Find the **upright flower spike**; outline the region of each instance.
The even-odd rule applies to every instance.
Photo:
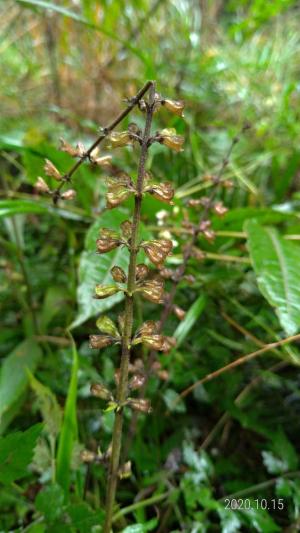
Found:
[[[107,178],[107,184],[108,188],[106,196],[107,204],[107,208],[111,209],[117,207],[126,200],[131,194],[135,193],[135,189],[130,177],[126,173],[122,173],[122,174],[116,177],[111,177]]]
[[[146,254],[152,263],[157,266],[161,266],[166,259],[169,254],[170,256],[173,246],[171,239],[158,239],[160,240],[143,241],[140,245],[141,248],[143,248]]]

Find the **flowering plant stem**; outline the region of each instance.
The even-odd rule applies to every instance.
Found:
[[[128,373],[130,358],[130,345],[132,333],[133,319],[133,295],[135,287],[136,269],[136,260],[138,249],[138,237],[141,213],[142,195],[145,173],[145,167],[147,159],[153,113],[155,92],[155,84],[152,82],[150,86],[149,97],[146,109],[146,119],[141,144],[141,150],[138,170],[135,201],[132,224],[130,243],[130,257],[128,271],[128,276],[127,289],[125,301],[125,316],[124,329],[122,339],[122,347],[119,382],[117,392],[117,400],[119,407],[115,414],[112,441],[112,450],[109,468],[105,511],[106,513],[103,533],[110,533],[116,492],[122,440],[123,418],[123,410],[122,406],[126,400],[128,385]]]

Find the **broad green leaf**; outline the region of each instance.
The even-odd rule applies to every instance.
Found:
[[[0,483],[8,484],[27,475],[28,474],[27,467],[32,459],[35,446],[42,429],[42,424],[36,424],[24,432],[20,431],[10,434],[4,437],[0,438]]]
[[[56,437],[60,430],[61,426],[62,418],[62,414],[61,409],[57,401],[56,397],[50,389],[44,385],[39,381],[28,371],[29,377],[30,385],[37,397],[38,405],[45,423],[45,429],[51,436]]]
[[[76,410],[78,376],[79,364],[77,349],[73,340],[72,345],[73,361],[71,375],[67,397],[65,405],[62,428],[60,436],[57,457],[57,481],[64,490],[66,498],[68,497],[71,473],[70,473],[72,454],[74,445],[78,438],[78,432]]]
[[[197,299],[192,305],[186,314],[184,318],[179,324],[175,331],[174,336],[177,340],[176,347],[179,347],[187,336],[197,320],[203,311],[206,305],[206,299],[204,295],[200,295]]]
[[[26,390],[28,384],[29,378],[27,373],[27,369],[34,372],[38,362],[42,355],[41,349],[35,341],[31,339],[27,339],[16,347],[14,351],[9,354],[5,359],[2,365],[0,373],[0,433],[2,433],[13,417],[16,413],[14,405],[19,404]]]
[[[294,334],[300,329],[300,249],[299,245],[294,244],[281,238],[277,231],[273,228],[260,226],[255,220],[246,222],[245,227],[248,237],[248,246],[252,263],[257,277],[258,286],[264,296],[275,309],[283,329],[289,336]]]
[[[81,255],[79,266],[79,284],[77,292],[77,298],[79,310],[77,316],[73,322],[71,328],[77,327],[91,317],[104,312],[112,307],[123,299],[124,295],[120,292],[110,297],[103,300],[97,300],[93,298],[96,284],[110,284],[112,280],[110,273],[110,269],[115,265],[122,267],[126,272],[128,263],[128,253],[126,249],[118,248],[109,253],[103,254],[96,254],[96,241],[101,227],[104,227],[115,230],[119,230],[121,222],[126,219],[126,215],[118,210],[114,209],[113,211],[105,211],[91,227],[88,232],[86,237],[85,248]]]
[[[47,522],[52,522],[57,519],[61,515],[63,510],[64,496],[63,490],[60,486],[56,484],[52,484],[52,485],[45,487],[38,495],[35,501],[35,505],[37,510],[43,514]]]

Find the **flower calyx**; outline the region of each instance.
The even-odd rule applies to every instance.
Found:
[[[97,253],[101,254],[109,252],[114,249],[125,243],[120,237],[118,233],[116,231],[106,228],[101,228],[99,232],[99,239],[97,239],[96,243],[97,249]]]
[[[153,139],[175,151],[175,152],[179,152],[183,151],[184,138],[182,135],[178,135],[175,129],[176,128],[166,128],[157,133]]]
[[[106,205],[108,209],[115,208],[128,199],[131,194],[135,194],[136,190],[130,176],[124,172],[116,176],[112,176],[107,178],[107,185],[108,189],[106,195]]]
[[[143,248],[147,256],[152,263],[157,267],[161,267],[164,261],[166,260],[167,256],[171,255],[173,244],[170,239],[158,239],[156,240],[143,241],[140,243],[140,247]]]
[[[97,284],[95,288],[95,292],[94,297],[96,299],[104,299],[109,297],[121,291],[123,291],[123,289],[117,285],[111,284],[109,285]]]

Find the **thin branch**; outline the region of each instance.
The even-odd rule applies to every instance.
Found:
[[[115,522],[127,514],[150,505],[152,505],[159,502],[164,500],[165,499],[169,496],[169,492],[166,492],[166,493],[155,495],[147,499],[136,502],[128,506],[123,508],[118,512],[114,515],[112,521]]]
[[[60,197],[60,192],[62,188],[66,183],[70,182],[72,176],[78,169],[86,159],[88,159],[93,151],[107,136],[132,110],[139,102],[145,94],[153,84],[153,81],[148,81],[143,87],[136,95],[135,97],[131,98],[128,102],[127,108],[122,111],[116,118],[112,123],[102,129],[102,133],[87,150],[84,155],[80,158],[62,178],[62,180],[57,188],[53,193],[53,200],[56,205]]]
[[[180,397],[184,398],[199,386],[219,376],[224,373],[233,369],[261,355],[278,347],[295,341],[300,340],[300,333],[281,340],[266,345],[262,348],[246,355],[242,356],[234,361],[223,367],[222,367],[215,371],[198,380],[190,386],[180,393]],[[178,398],[174,404],[175,406],[178,401]]]

